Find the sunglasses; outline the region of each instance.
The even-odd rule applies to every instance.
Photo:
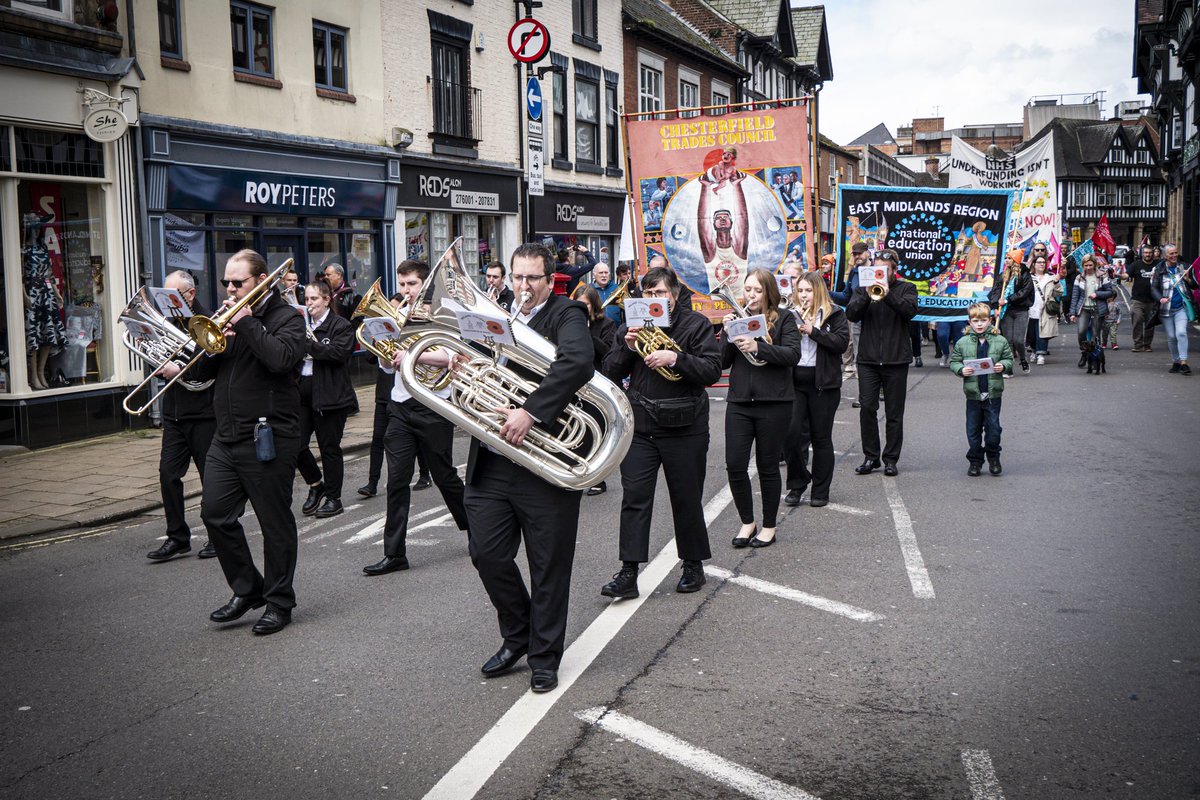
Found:
[[[225,286],[230,286],[236,289],[242,287],[244,280],[222,279],[221,283]]]

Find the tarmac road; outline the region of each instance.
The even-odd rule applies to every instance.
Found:
[[[303,519],[294,624],[278,636],[255,638],[248,631],[257,614],[223,628],[206,619],[229,595],[216,561],[186,557],[155,565],[144,558],[162,534],[160,518],[0,545],[0,798],[396,797],[519,798],[767,797],[870,798],[1179,798],[1200,794],[1196,528],[1198,379],[1166,374],[1164,354],[1111,353],[1107,376],[1086,376],[1062,346],[1047,365],[1011,379],[1004,397],[1004,476],[966,477],[961,383],[936,366],[912,370],[900,477],[852,475],[861,457],[849,383],[834,432],[839,459],[830,507],[789,509],[775,546],[754,552],[728,546],[737,522],[725,488],[721,401],[714,402],[706,497],[714,555],[704,591],[680,596],[665,495],[659,502],[651,550],[657,582],[642,577],[642,599],[614,604],[597,592],[615,569],[619,479],[604,496],[583,499],[564,672],[575,681],[549,696],[531,696],[525,665],[503,678],[483,680],[477,669],[499,644],[494,614],[467,557],[465,537],[443,517],[436,489],[415,493],[409,571],[367,579],[360,567],[378,560],[383,497],[352,501],[353,509],[331,520]],[[365,454],[348,465],[347,497],[364,481]],[[466,440],[459,438],[455,461],[465,463]]]

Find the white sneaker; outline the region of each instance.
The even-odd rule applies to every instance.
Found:
[[[1038,355],[1036,359],[1036,364],[1039,365],[1044,365],[1045,363],[1045,357],[1042,355]]]

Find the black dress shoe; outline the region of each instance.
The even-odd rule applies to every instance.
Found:
[[[749,546],[753,548],[763,548],[771,546],[777,538],[777,534],[771,538],[773,539],[767,540],[760,539],[756,536],[750,540]]]
[[[1000,475],[1002,472],[1002,466],[999,459],[996,458],[989,461],[989,471],[991,475],[996,476]]]
[[[536,693],[545,693],[557,688],[558,684],[557,670],[549,669],[534,669],[531,678],[531,690]]]
[[[852,403],[852,408],[856,409],[861,408],[861,404],[859,400],[855,399]]]
[[[917,368],[923,368],[923,362],[921,356],[916,356],[914,366]]]
[[[801,501],[801,497],[803,493],[803,489],[793,489],[788,491],[783,501],[786,506],[798,506]]]
[[[705,585],[706,579],[703,570],[702,562],[698,561],[684,561],[682,575],[676,587],[676,592],[681,593],[690,593],[698,591]]]
[[[971,463],[968,468],[967,475],[973,477],[977,477],[981,475],[982,469],[982,465],[979,463]]]
[[[744,548],[750,545],[750,540],[757,535],[758,531],[757,525],[750,536],[742,537],[734,537],[731,543],[734,548]]]
[[[276,633],[280,631],[290,623],[291,619],[291,612],[268,607],[260,619],[252,628],[252,632],[257,635],[268,635]]]
[[[629,599],[639,597],[637,582],[638,569],[636,565],[625,565],[618,573],[614,574],[613,579],[602,587],[601,595],[619,599]]]
[[[406,570],[409,568],[409,563],[405,557],[386,556],[374,564],[366,566],[362,569],[363,573],[369,576],[378,576],[397,571]]]
[[[358,488],[357,493],[362,496],[367,498],[376,496],[378,492],[376,483],[372,482]]]
[[[606,482],[602,481],[602,482],[586,490],[586,496],[597,496],[607,492]]]
[[[898,475],[898,469],[896,463],[884,463],[884,475],[894,477]]]
[[[862,475],[870,474],[881,466],[880,460],[871,459],[867,458],[853,471],[857,474]]]
[[[310,487],[308,495],[301,509],[303,515],[308,516],[314,514],[321,502],[324,491],[324,486],[322,482],[314,486]]]
[[[528,647],[521,647],[516,650],[510,650],[506,645],[499,650],[481,667],[481,673],[487,677],[494,677],[504,674],[513,668],[516,664],[527,652]]]
[[[228,603],[210,614],[210,620],[220,623],[231,622],[240,618],[251,610],[260,608],[266,604],[262,598],[245,598],[235,595]]]
[[[205,544],[197,554],[199,558],[204,559],[213,558],[217,556],[217,553],[215,547],[211,541],[206,541]]]
[[[412,490],[417,491],[426,489],[433,485],[430,476],[427,474],[419,477],[416,483],[413,485]]]
[[[166,561],[177,555],[190,552],[192,548],[189,544],[183,544],[169,538],[161,545],[157,549],[146,554],[146,557],[155,561]]]
[[[811,507],[825,507],[828,503],[828,499],[811,498],[809,503]]]
[[[339,515],[344,512],[343,504],[337,499],[327,498],[323,504],[316,510],[314,516],[319,519],[327,518]]]

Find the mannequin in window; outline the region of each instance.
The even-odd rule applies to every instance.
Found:
[[[53,218],[30,212],[24,215],[22,230],[22,257],[24,288],[25,326],[28,361],[28,381],[32,389],[49,389],[45,374],[46,364],[51,354],[60,350],[66,343],[66,334],[62,318],[62,297],[54,281],[49,257],[44,240],[45,226]]]

